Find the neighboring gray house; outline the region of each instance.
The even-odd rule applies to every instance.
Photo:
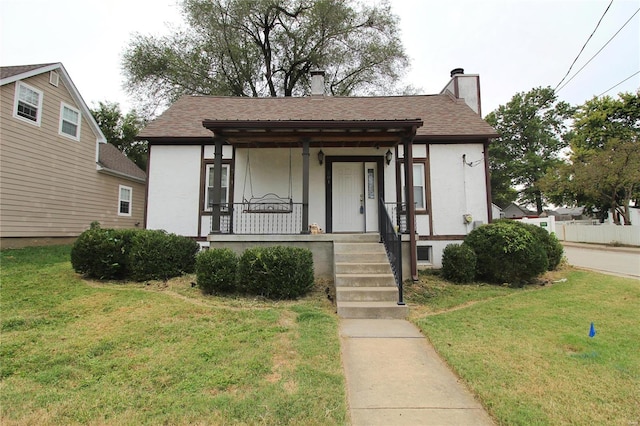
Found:
[[[530,217],[533,216],[537,217],[538,215],[536,211],[533,211],[526,208],[518,205],[514,203],[510,203],[509,205],[502,210],[502,217],[511,219],[516,218]]]

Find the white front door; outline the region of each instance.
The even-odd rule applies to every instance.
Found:
[[[334,162],[332,168],[332,221],[333,227],[332,232],[372,232],[377,231],[377,210],[378,196],[376,163],[350,162]]]

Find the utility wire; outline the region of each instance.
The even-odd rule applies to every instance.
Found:
[[[640,70],[636,72],[618,83],[601,93],[596,97],[599,97],[610,91],[616,87],[620,85],[630,79],[636,75],[640,74]]]
[[[584,44],[565,75],[559,83],[555,86],[554,91],[558,88],[567,77],[570,73],[573,67],[589,42],[595,33],[603,19],[613,2],[613,0],[611,1],[600,18],[596,25],[596,26]]]
[[[583,65],[566,83],[556,90],[556,93],[563,89],[567,85],[595,58],[620,32],[633,18],[640,11],[639,7],[634,13],[606,43]]]

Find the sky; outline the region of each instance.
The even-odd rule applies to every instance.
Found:
[[[420,89],[418,93],[439,93],[449,80],[452,68],[464,68],[466,74],[480,74],[483,116],[508,102],[515,93],[528,91],[535,87],[555,87],[562,80],[609,4],[610,0],[390,0],[392,11],[400,20],[402,43],[412,62],[403,82]],[[5,66],[57,62],[62,62],[88,106],[95,107],[99,101],[118,102],[125,113],[136,105],[123,88],[124,79],[121,72],[122,54],[135,33],[160,36],[181,25],[182,19],[176,0],[0,0],[0,65]],[[601,94],[640,70],[640,11],[640,0],[614,0],[599,27],[583,51],[566,81],[585,66],[557,95],[560,99],[576,105]],[[636,92],[640,87],[640,72],[606,94],[613,96],[620,92]],[[619,31],[618,35],[603,47]]]

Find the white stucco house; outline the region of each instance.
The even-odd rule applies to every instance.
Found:
[[[204,246],[232,246],[237,249],[258,244],[297,244],[324,249],[313,250],[317,275],[332,275],[331,246],[333,240],[344,234],[381,234],[385,242],[394,231],[401,233],[404,277],[416,276],[419,265],[441,266],[442,251],[447,244],[461,241],[475,226],[492,221],[487,146],[498,133],[481,118],[479,77],[456,69],[442,92],[434,95],[370,97],[333,97],[324,95],[324,73],[312,73],[311,95],[303,97],[260,98],[183,96],[144,129],[138,137],[149,142],[148,184],[145,226],[195,238]]]

